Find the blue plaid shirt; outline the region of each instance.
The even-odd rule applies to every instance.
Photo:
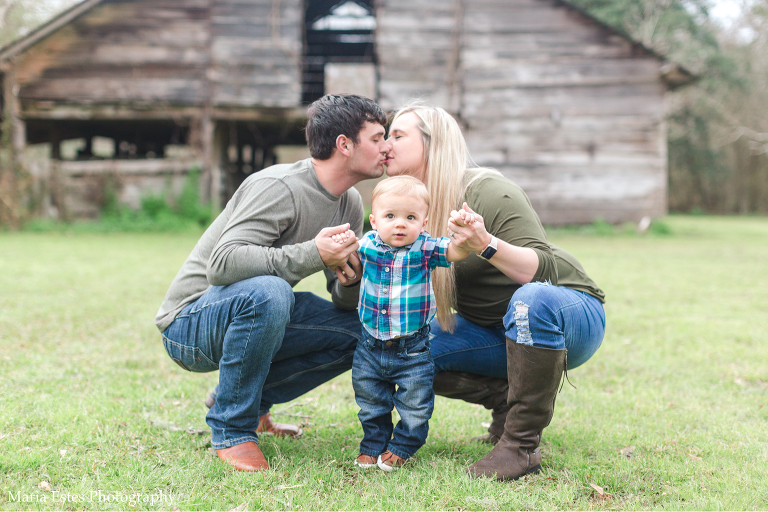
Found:
[[[452,264],[447,261],[447,250],[450,238],[431,238],[423,231],[414,243],[400,248],[393,248],[383,242],[376,231],[370,231],[361,239],[359,252],[363,266],[363,272],[359,303],[359,316],[364,327],[375,339],[386,340],[410,334],[427,325],[435,315],[436,311],[435,299],[431,283],[431,271],[438,266],[448,267]]]

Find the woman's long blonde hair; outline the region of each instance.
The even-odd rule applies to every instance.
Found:
[[[418,104],[413,104],[401,108],[392,119],[392,123],[401,116],[410,113],[416,114],[420,121],[417,125],[422,135],[426,168],[427,186],[431,199],[428,215],[427,229],[431,236],[436,237],[447,236],[447,229],[450,212],[461,207],[467,185],[479,176],[477,172],[467,172],[479,170],[472,160],[459,125],[453,117],[442,108]],[[443,330],[453,332],[455,327],[452,311],[456,306],[456,292],[454,266],[448,268],[439,267],[433,272],[433,285],[436,301],[438,322]]]

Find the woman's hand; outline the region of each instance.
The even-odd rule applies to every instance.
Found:
[[[487,231],[482,217],[470,209],[465,201],[461,210],[452,210],[448,223],[449,234],[453,240],[460,248],[479,254],[487,247],[491,240],[491,236]]]
[[[488,261],[508,277],[517,283],[526,284],[534,278],[538,269],[539,261],[536,252],[532,249],[524,247],[518,247],[510,244],[500,239],[497,245],[497,252]],[[485,228],[483,218],[473,211],[464,203],[461,211],[452,211],[448,224],[449,234],[453,231],[452,239],[461,248],[478,254],[482,253],[490,243],[492,238]]]

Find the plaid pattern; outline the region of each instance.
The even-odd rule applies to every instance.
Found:
[[[413,244],[399,248],[393,248],[383,242],[376,231],[371,231],[361,239],[359,252],[363,265],[363,272],[359,304],[359,315],[364,328],[374,337],[381,340],[386,340],[413,333],[428,324],[436,313],[435,299],[431,283],[431,271],[437,266],[448,267],[447,250],[450,238],[431,238],[425,233],[421,233]]]

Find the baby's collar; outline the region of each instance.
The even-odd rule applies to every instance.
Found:
[[[423,230],[418,236],[417,240],[412,243],[405,246],[395,248],[385,243],[381,238],[378,231],[374,231],[375,235],[373,239],[374,244],[378,247],[384,249],[388,251],[397,251],[405,249],[410,249],[415,242],[427,236]]]

